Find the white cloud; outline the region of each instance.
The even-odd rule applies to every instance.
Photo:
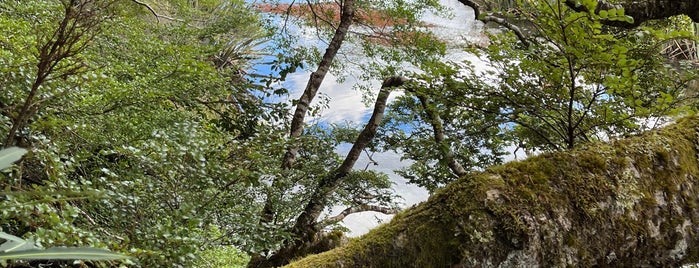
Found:
[[[310,105],[317,106],[322,99],[324,94],[329,99],[328,108],[322,111],[320,120],[329,123],[339,123],[349,121],[357,123],[362,122],[365,115],[371,112],[372,107],[366,107],[362,102],[362,93],[352,88],[357,82],[353,76],[347,76],[342,83],[338,82],[335,75],[328,73],[323,81],[316,97]],[[304,91],[311,72],[300,72],[289,75],[287,83],[291,90],[291,95],[292,99],[298,99]],[[307,121],[314,120],[319,120],[312,118],[307,118]],[[378,81],[376,81],[376,89],[378,92]]]
[[[464,5],[457,0],[441,0],[440,4],[450,10],[451,16],[447,17],[441,14],[427,13],[423,16],[423,21],[433,25],[432,30],[438,37],[444,40],[448,40],[452,44],[456,44],[461,45],[467,42],[479,41],[483,36],[481,35],[483,24],[475,21],[475,15],[473,9]]]
[[[442,4],[451,9],[452,17],[448,18],[435,14],[426,14],[423,19],[435,27],[431,27],[435,33],[439,37],[452,42],[447,58],[453,61],[468,60],[477,65],[477,70],[483,71],[483,63],[477,59],[474,55],[463,52],[459,47],[470,42],[477,42],[482,41],[482,23],[475,23],[473,10],[454,0],[441,0]],[[320,118],[308,118],[307,121],[318,120],[328,123],[339,123],[348,121],[363,124],[373,107],[366,107],[362,101],[362,92],[352,88],[358,82],[355,75],[346,75],[344,82],[338,82],[335,75],[328,73],[319,90],[319,94],[323,94],[329,98],[328,108],[322,111]],[[372,157],[380,164],[369,168],[387,173],[394,183],[394,191],[404,198],[402,207],[407,207],[421,202],[427,199],[429,195],[427,191],[414,185],[408,185],[404,179],[392,171],[410,164],[405,161],[400,161],[400,155],[392,152],[385,153],[377,153]],[[345,218],[343,224],[350,229],[349,236],[358,236],[367,232],[372,228],[391,219],[393,215],[385,215],[373,212],[355,213]],[[304,90],[310,75],[310,71],[290,74],[285,84],[290,90],[291,99],[298,99]],[[315,35],[305,31],[304,37],[309,39],[302,42],[308,45],[323,45],[314,39]],[[369,160],[363,154],[357,163],[355,168],[363,168]],[[380,85],[379,79],[370,83],[375,97]],[[357,50],[350,44],[343,44],[343,50]],[[319,100],[317,96],[311,105],[318,105]],[[403,93],[395,92],[389,100]],[[350,148],[338,148],[338,151],[345,152]],[[340,211],[345,208],[333,208],[335,212]],[[358,70],[347,70],[349,74]]]
[[[406,160],[400,161],[401,155],[393,152],[385,152],[383,153],[375,153],[372,157],[379,165],[370,164],[368,169],[379,171],[386,173],[394,184],[392,187],[395,193],[402,197],[401,207],[406,208],[426,200],[429,196],[428,192],[423,188],[413,185],[407,184],[406,180],[392,171],[409,164]],[[359,236],[364,234],[381,223],[389,221],[394,215],[386,215],[375,212],[363,212],[349,215],[344,219],[343,225],[351,230],[347,235],[351,237]],[[362,154],[355,165],[355,169],[362,169],[370,162],[365,154]],[[342,155],[349,151],[350,146],[341,146],[337,151]],[[335,207],[333,211],[341,211],[344,207]]]

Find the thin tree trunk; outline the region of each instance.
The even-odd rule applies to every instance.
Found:
[[[353,21],[355,10],[353,0],[345,0],[341,8],[342,12],[340,18],[340,23],[320,62],[316,71],[311,74],[305,89],[298,101],[296,107],[291,123],[290,134],[292,138],[301,136],[303,129],[304,119],[308,109],[317,92],[342,44],[346,38],[348,30]],[[287,169],[292,167],[299,147],[293,145],[288,148],[282,163],[282,167]]]
[[[383,118],[385,109],[391,88],[400,86],[408,80],[401,77],[392,77],[385,80],[375,102],[372,115],[362,131],[357,138],[342,164],[329,176],[321,180],[304,211],[298,218],[294,227],[295,233],[301,234],[311,232],[318,232],[309,228],[317,229],[315,222],[325,207],[328,198],[344,180],[347,174],[351,171],[362,152],[373,139],[380,124]]]
[[[298,101],[293,116],[290,128],[290,137],[293,139],[301,136],[304,128],[304,119],[310,105],[316,94],[343,42],[353,21],[355,11],[354,0],[346,0],[342,2],[340,22],[316,70],[310,76],[305,89]],[[270,223],[274,221],[275,215],[275,202],[280,198],[277,198],[282,190],[279,179],[275,178],[272,183],[271,189],[267,194],[267,198],[262,213],[260,223]],[[281,166],[284,170],[292,168],[296,158],[299,148],[298,144],[292,144],[287,148]],[[293,143],[297,142],[292,140]]]
[[[38,59],[36,76],[23,103],[12,120],[12,125],[3,143],[4,148],[16,145],[19,132],[26,127],[31,117],[35,115],[40,108],[34,107],[37,102],[35,100],[43,84],[53,76],[65,77],[79,73],[84,67],[80,62],[61,67],[60,73],[55,73],[60,62],[76,56],[85,49],[95,35],[102,20],[98,15],[98,10],[90,10],[89,6],[95,7],[93,1],[84,1],[72,0],[64,3],[64,16],[54,32],[48,38],[45,43],[38,48]],[[104,2],[102,7],[109,6],[111,2]]]
[[[296,220],[292,230],[293,240],[288,242],[285,246],[269,258],[252,258],[247,267],[275,267],[284,265],[297,258],[308,254],[309,249],[314,245],[314,241],[322,226],[316,222],[327,204],[328,199],[346,178],[364,149],[374,138],[380,123],[383,118],[386,104],[392,88],[402,85],[408,80],[402,77],[395,76],[385,80],[375,102],[374,109],[372,115],[340,166],[319,182],[304,210]]]
[[[432,126],[434,139],[440,151],[441,157],[447,164],[457,178],[467,175],[467,171],[456,158],[450,146],[445,142],[444,129],[441,118],[436,110],[431,105],[429,101],[425,95],[420,93],[415,93],[427,115],[428,123]]]

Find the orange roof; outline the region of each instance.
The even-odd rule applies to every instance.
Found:
[[[394,26],[406,23],[405,19],[393,18],[378,10],[356,10],[354,21],[357,25],[365,26],[370,31],[365,38],[379,44],[388,45],[400,43],[405,43],[405,38],[415,37],[419,33],[404,33],[406,32],[396,33],[392,30]],[[259,11],[276,14],[288,14],[291,16],[300,17],[312,22],[325,25],[329,24],[336,28],[340,20],[340,8],[339,3],[329,2],[327,3],[320,3],[311,5],[307,4],[296,4],[292,6],[289,4],[258,4]]]

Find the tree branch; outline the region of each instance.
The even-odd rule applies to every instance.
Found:
[[[488,11],[482,5],[475,1],[471,0],[459,0],[459,2],[473,9],[475,15],[475,19],[482,21],[484,23],[492,22],[502,26],[510,30],[515,34],[525,47],[528,47],[530,43],[528,39],[521,29],[517,26],[507,21],[506,19],[483,13]]]
[[[646,21],[658,19],[664,19],[672,16],[681,15],[686,15],[696,22],[699,22],[699,1],[693,0],[626,0],[616,3],[612,3],[606,0],[598,0],[596,10],[591,11],[597,13],[602,10],[618,9],[623,8],[626,15],[633,17],[633,23],[623,21],[609,20],[602,21],[603,24],[616,27],[631,28],[635,27]],[[486,22],[484,19],[489,15],[482,15],[491,11],[483,0],[459,0],[459,2],[473,9],[476,19]],[[576,0],[565,0],[565,4],[573,10],[580,12],[592,12],[583,5],[578,4]],[[498,23],[511,30],[510,28],[502,24]]]
[[[446,162],[448,166],[457,177],[461,177],[467,175],[468,173],[455,157],[453,151],[445,139],[443,124],[438,112],[433,108],[424,94],[413,92],[419,100],[426,114],[428,122],[432,127],[434,139],[442,156],[441,158]]]
[[[168,20],[180,22],[185,22],[182,20],[174,18],[159,14],[149,5],[146,3],[142,2],[138,0],[132,0],[132,2],[133,2],[144,7],[150,11],[154,16],[158,22],[160,22],[160,18],[166,19]]]
[[[334,224],[343,220],[347,216],[351,214],[362,212],[372,211],[381,213],[389,215],[390,214],[395,214],[400,210],[392,208],[379,206],[375,205],[361,204],[355,206],[349,207],[345,209],[337,215],[328,218],[324,220],[318,224],[321,228]]]
[[[693,0],[628,0],[613,4],[604,0],[599,0],[595,12],[598,13],[602,10],[618,9],[623,8],[626,15],[633,17],[634,21],[631,23],[620,21],[604,21],[603,23],[607,25],[628,28],[633,28],[648,20],[663,19],[673,16],[680,15],[686,15],[696,22],[699,22],[699,1]],[[578,5],[575,0],[565,0],[566,5],[573,10],[580,12],[591,12],[583,5]]]
[[[503,18],[491,15],[486,15],[479,19],[484,23],[491,22],[495,23],[513,32],[522,43],[525,47],[529,47],[530,43],[529,39],[528,39],[524,33],[519,27]]]

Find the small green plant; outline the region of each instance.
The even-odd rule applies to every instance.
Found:
[[[29,239],[26,240],[0,231],[0,239],[5,239],[4,243],[0,244],[0,264],[4,265],[6,260],[14,259],[33,260],[106,260],[129,259],[127,256],[102,249],[93,248],[55,247],[43,249],[36,247],[35,242]],[[16,147],[12,147],[0,150],[0,171],[9,168],[12,164],[20,159],[28,150]]]
[[[0,245],[0,261],[12,259],[37,260],[72,260],[76,259],[87,260],[108,260],[127,259],[127,256],[102,249],[92,248],[81,248],[55,247],[43,249],[36,247],[32,240],[26,240],[0,231],[0,238],[4,239],[7,241]]]

